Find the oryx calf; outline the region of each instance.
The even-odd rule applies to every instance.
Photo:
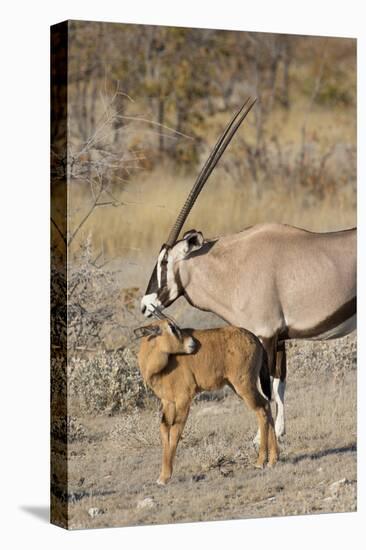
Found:
[[[264,392],[270,400],[270,380],[267,368],[261,369],[266,360],[266,353],[257,337],[242,328],[230,327],[205,330],[181,329],[169,318],[135,330],[135,333],[143,338],[138,356],[139,366],[143,378],[162,402],[162,416],[160,431],[163,450],[161,473],[157,483],[163,485],[167,483],[171,477],[176,449],[187,419],[191,402],[196,393],[206,390],[216,390],[227,384],[239,395],[256,414],[260,433],[260,446],[256,467],[263,468],[269,453],[269,465],[274,465],[278,458],[278,448],[269,401],[262,395],[258,388],[259,378]]]

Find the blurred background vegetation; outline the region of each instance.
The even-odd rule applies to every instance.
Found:
[[[289,223],[315,230],[332,230],[355,225],[356,206],[356,40],[334,38],[71,21],[69,25],[68,159],[54,159],[54,169],[63,181],[63,171],[68,170],[69,204],[68,228],[61,228],[73,258],[81,254],[86,238],[90,238],[100,261],[157,253],[202,164],[226,123],[248,95],[255,95],[259,100],[231,144],[206,186],[185,227],[196,227],[208,237],[240,230],[253,223],[275,221]]]
[[[65,273],[58,273],[54,262],[55,305],[52,316],[55,342],[67,330],[68,347],[75,349],[113,349],[131,340],[131,328],[141,323],[138,305],[149,278],[157,254],[202,165],[224,127],[249,94],[259,99],[217,166],[188,218],[185,229],[197,228],[208,238],[239,231],[258,222],[283,222],[318,231],[342,229],[356,225],[356,41],[351,39],[73,21],[68,24],[68,64],[67,97],[61,85],[53,88],[53,116],[60,120],[67,114],[68,148],[62,145],[62,127],[52,126],[52,204],[53,258],[68,249],[68,285]],[[194,325],[213,323],[213,319],[188,307],[183,299],[170,307],[173,314]],[[66,183],[68,196],[67,217],[63,217],[64,205],[63,197]]]

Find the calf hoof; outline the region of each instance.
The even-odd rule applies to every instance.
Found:
[[[276,457],[274,458],[270,458],[268,463],[268,467],[270,467],[271,468],[275,466],[278,460],[278,458]]]
[[[165,478],[159,477],[156,482],[159,486],[163,486],[167,485],[167,482],[168,484],[170,478]]]

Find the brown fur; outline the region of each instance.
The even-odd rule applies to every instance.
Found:
[[[162,417],[160,430],[163,449],[162,468],[158,483],[166,484],[171,477],[175,452],[187,419],[191,402],[196,394],[204,390],[216,390],[228,383],[257,415],[261,442],[256,466],[262,468],[269,452],[269,464],[273,465],[278,460],[278,448],[269,401],[263,397],[257,386],[259,374],[264,358],[264,350],[258,338],[246,330],[230,326],[218,329],[202,330],[185,329],[181,331],[181,338],[174,334],[168,321],[159,321],[150,325],[156,329],[159,325],[159,333],[142,338],[138,359],[141,373],[145,381],[151,388],[162,403]],[[192,342],[196,342],[196,349],[192,355]]]

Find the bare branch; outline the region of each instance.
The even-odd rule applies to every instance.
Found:
[[[124,115],[118,115],[116,118],[131,120],[138,122],[142,122],[146,123],[164,128],[176,134],[191,140],[194,140],[194,138],[195,137],[189,136],[170,127],[166,125],[144,118],[140,117],[136,117]]]
[[[95,209],[97,205],[97,200],[98,200],[100,196],[101,191],[97,197],[97,199],[87,213],[83,218],[74,231],[68,240],[67,245],[69,247],[79,231],[88,219]]]

